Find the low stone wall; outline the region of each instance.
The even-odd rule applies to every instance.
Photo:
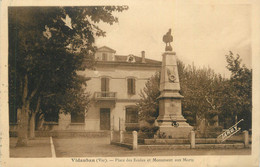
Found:
[[[217,139],[215,138],[196,138],[195,141],[196,144],[214,144],[218,143]]]
[[[144,144],[147,145],[159,145],[176,144],[190,144],[190,140],[188,139],[144,139]],[[218,139],[212,138],[196,138],[195,141],[196,146],[198,144],[218,144],[220,143],[216,140]],[[226,144],[235,143],[243,143],[243,140],[239,140],[233,141],[234,140],[230,140],[225,142]]]
[[[109,133],[105,131],[96,132],[86,131],[35,131],[35,137],[51,137],[49,136],[56,137],[88,137],[105,137],[109,136]],[[17,137],[17,132],[15,131],[9,131],[10,137]]]
[[[245,145],[242,143],[226,144],[227,143],[223,144],[196,144],[196,149],[240,149],[245,148]]]
[[[132,134],[121,131],[119,133],[119,142],[115,142],[115,132],[111,131],[111,144],[113,144],[117,145],[134,149],[187,149],[222,149],[235,148],[237,149],[242,148],[246,148],[250,147],[249,142],[249,140],[248,131],[244,131],[243,134],[243,140],[239,142],[233,143],[227,143],[229,142],[220,143],[219,139],[213,138],[195,138],[195,134],[193,130],[190,133],[190,137],[187,139],[183,138],[183,139],[176,138],[178,139],[144,139],[144,143],[140,144],[138,139],[138,135],[136,131],[133,131]]]
[[[242,143],[236,143],[234,144],[196,144],[196,149],[240,149],[245,148],[244,144]],[[191,146],[188,144],[183,144],[181,145],[138,145],[138,149],[156,150],[160,150],[164,149],[169,150],[174,149],[172,150],[183,149],[191,149]]]
[[[156,144],[190,144],[190,139],[144,139],[144,143],[145,145]],[[216,144],[218,143],[217,139],[213,138],[196,138],[195,141],[196,144]],[[243,142],[242,140],[241,142]]]
[[[120,146],[129,148],[134,150],[138,148],[138,133],[135,131],[131,132],[119,131],[119,139],[118,136],[118,131],[110,131],[110,142],[111,144]]]
[[[144,144],[146,145],[161,144],[190,144],[190,140],[188,139],[144,139]]]
[[[124,132],[123,136],[124,135],[123,143],[124,142],[125,143],[132,144],[133,140],[133,136],[131,132]]]

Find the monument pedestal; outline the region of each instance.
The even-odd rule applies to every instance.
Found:
[[[170,136],[173,138],[187,138],[193,128],[188,124],[182,114],[181,104],[181,100],[183,96],[179,94],[180,88],[179,78],[178,73],[176,55],[174,52],[166,52],[162,55],[163,57],[161,73],[160,88],[161,95],[158,97],[159,103],[159,115],[157,119],[157,121],[159,128],[159,132],[161,133],[165,133],[166,136]]]

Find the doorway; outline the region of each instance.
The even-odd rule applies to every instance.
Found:
[[[110,130],[110,108],[100,108],[100,130]]]

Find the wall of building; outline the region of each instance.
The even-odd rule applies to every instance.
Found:
[[[88,70],[81,72],[81,74],[91,78],[87,83],[86,92],[91,93],[92,102],[86,114],[85,119],[85,123],[77,126],[69,122],[70,116],[61,116],[59,122],[59,129],[76,130],[99,131],[100,129],[100,108],[110,108],[110,128],[116,130],[120,130],[118,128],[125,129],[125,111],[127,106],[135,105],[140,98],[140,91],[144,88],[146,81],[147,83],[148,78],[155,74],[155,72],[159,70],[158,68],[143,68],[124,67],[120,68],[98,68],[96,71]],[[109,91],[117,93],[116,97],[116,101],[95,101],[94,96],[94,92],[101,92],[101,77],[109,77]],[[129,95],[127,91],[127,78],[135,78],[136,82],[136,93],[133,95]]]
[[[114,61],[115,58],[114,53],[108,52],[97,52],[95,55],[96,60],[102,60],[102,54],[105,53],[107,54],[107,61]]]
[[[93,94],[96,91],[100,92],[101,90],[101,78],[103,77],[107,77],[110,79],[109,82],[109,91],[112,92],[117,92],[117,98],[120,99],[140,99],[139,94],[140,92],[143,88],[146,82],[151,76],[155,74],[156,70],[156,69],[150,70],[152,69],[134,69],[130,71],[129,69],[114,69],[105,68],[101,69],[98,69],[98,71],[92,71],[88,70],[83,74],[86,76],[91,77],[91,80],[87,81],[87,87],[86,91],[87,91]],[[135,78],[136,80],[136,91],[135,95],[128,95],[127,90],[127,78]]]

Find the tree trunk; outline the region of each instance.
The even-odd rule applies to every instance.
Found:
[[[28,100],[27,101],[28,91],[28,77],[26,74],[24,78],[23,88],[22,103],[22,107],[20,111],[18,110],[19,121],[18,122],[18,129],[17,133],[18,137],[18,142],[17,140],[16,146],[27,146],[28,140],[28,124],[29,116],[28,118],[30,104]]]
[[[35,138],[35,119],[38,112],[39,112],[40,106],[41,97],[38,97],[37,103],[35,111],[33,111],[31,112],[30,123],[29,122],[30,126],[29,136],[31,139]]]
[[[35,137],[35,119],[36,113],[34,112],[32,112],[30,119],[30,128],[29,135],[30,139],[34,139]]]
[[[37,91],[41,82],[42,78],[43,78],[41,74],[41,76],[36,87],[29,96],[28,93],[28,78],[27,73],[24,77],[23,83],[21,84],[23,89],[21,90],[23,91],[22,96],[22,107],[21,111],[19,115],[20,115],[18,126],[18,133],[17,131],[18,136],[18,140],[16,146],[27,146],[28,140],[29,121],[29,117],[30,105],[31,99],[33,98]],[[38,100],[40,104],[40,99],[38,99]],[[35,121],[35,117],[34,115],[34,119]]]
[[[18,140],[16,146],[27,146],[28,140],[27,133],[28,135],[28,116],[29,104],[30,103],[26,102],[27,103],[22,106],[22,109],[18,109],[18,114],[19,112],[18,117],[19,117],[18,120],[18,132],[17,130]]]
[[[38,114],[37,128],[37,130],[44,130],[43,124],[44,122],[44,116],[45,115],[41,114],[39,116]]]

